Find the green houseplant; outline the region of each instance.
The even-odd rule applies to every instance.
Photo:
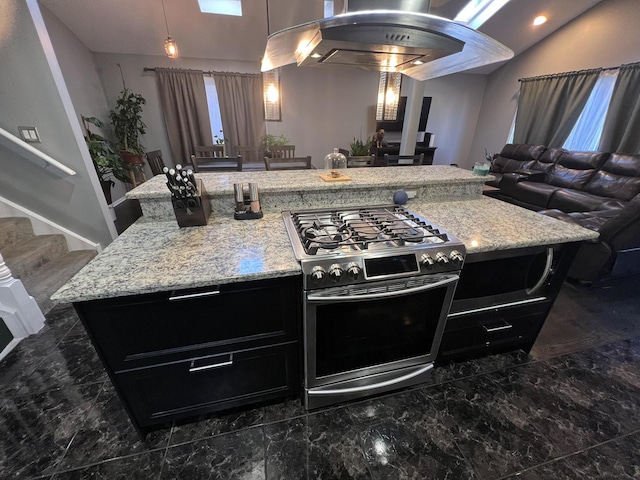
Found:
[[[82,116],[83,124],[85,132],[85,140],[104,193],[107,203],[112,204],[111,189],[115,184],[113,178],[125,183],[131,183],[131,179],[129,175],[129,171],[112,142],[91,130],[90,125],[100,128],[105,128],[106,126],[102,121],[95,117],[88,117]]]
[[[120,65],[118,64],[122,76],[123,88],[116,100],[116,104],[114,109],[110,111],[109,117],[114,129],[114,133],[123,157],[127,163],[135,164],[139,165],[143,163],[142,157],[144,153],[144,147],[140,141],[140,137],[146,133],[146,126],[142,119],[142,113],[143,107],[146,103],[145,98],[140,94],[134,93],[131,89],[127,88],[125,82]]]
[[[370,149],[370,141],[364,142],[360,139],[356,139],[355,136],[350,144],[350,148],[351,156],[354,157],[368,156]]]
[[[276,136],[271,134],[264,134],[260,140],[260,147],[266,157],[271,157],[271,147],[274,146],[288,145],[290,141],[283,135]]]

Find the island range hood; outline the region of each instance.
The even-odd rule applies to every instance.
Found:
[[[428,14],[430,0],[345,0],[345,13],[281,30],[269,36],[262,64],[262,72],[293,63],[302,66],[347,65],[369,70],[399,72],[418,80],[425,80],[497,62],[508,60],[513,57],[513,51],[489,37],[463,24]]]

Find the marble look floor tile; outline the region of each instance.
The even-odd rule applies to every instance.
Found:
[[[302,399],[292,399],[281,402],[271,404],[264,407],[264,423],[270,423],[290,419],[308,414],[303,405]]]
[[[566,458],[566,462],[575,473],[577,478],[595,480],[636,480],[640,478],[640,431],[635,433],[576,454]]]
[[[447,478],[466,479],[477,478],[472,469],[455,443],[454,437],[447,427],[436,419],[436,409],[418,391],[410,391],[349,406],[367,459],[374,478]]]
[[[550,480],[554,479],[571,480],[594,480],[590,477],[585,477],[581,476],[563,459],[559,459],[532,468],[515,474],[505,478],[502,480]]]
[[[444,424],[455,437],[455,442],[481,478],[496,478],[548,461],[558,453],[527,418],[524,412],[511,403],[499,386],[484,376],[475,377],[428,388],[421,391],[435,406],[435,419]]]
[[[196,421],[174,426],[171,432],[170,444],[175,445],[183,443],[190,442],[263,424],[264,418],[264,409],[259,407],[216,413],[205,417],[201,417]]]
[[[464,361],[452,362],[440,365],[436,365],[426,383],[428,385],[433,385],[468,377],[515,366],[530,362],[534,360],[520,349],[502,354],[491,355],[484,357]]]
[[[338,408],[264,426],[266,441],[266,479],[300,479],[304,478],[325,479],[360,479],[371,478],[364,453],[360,445],[360,440],[349,414],[346,408]]]
[[[87,479],[96,480],[146,480],[155,479],[159,476],[165,455],[165,449],[157,451],[105,461],[95,465],[79,469],[57,473],[52,478],[52,480],[83,480]]]
[[[33,395],[28,395],[0,400],[0,478],[25,478],[52,473],[59,463],[70,441],[82,425],[101,388],[99,384],[84,386],[74,386]]]
[[[79,318],[72,304],[67,303],[55,306],[52,310],[47,313],[46,318],[46,323],[49,327],[58,331],[63,338],[68,335],[71,330],[80,322]]]
[[[160,479],[201,480],[212,479],[238,480],[243,479],[260,480],[265,478],[264,436],[261,426],[190,443],[169,447],[166,453],[166,458],[162,468]]]
[[[592,408],[591,392],[577,390],[565,381],[564,374],[543,363],[538,363],[491,374],[490,378],[498,383],[512,404],[524,412],[529,422],[545,435],[558,451],[564,454],[592,446],[622,434],[616,422],[611,422],[609,417]]]
[[[166,447],[169,441],[170,429],[159,430],[148,434],[145,441],[141,441],[111,384],[107,381],[94,404],[87,413],[85,421],[74,437],[61,463],[59,470],[67,470],[99,462],[107,459],[125,456]]]
[[[87,337],[72,336],[64,339],[51,349],[44,359],[28,378],[24,380],[16,393],[21,395],[43,391],[71,384],[86,384],[107,381],[107,376],[94,348]]]

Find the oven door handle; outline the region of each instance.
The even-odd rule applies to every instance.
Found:
[[[372,299],[377,299],[402,295],[410,294],[418,292],[425,291],[441,287],[458,281],[459,277],[458,275],[451,275],[442,280],[417,287],[408,288],[401,290],[395,290],[378,293],[367,293],[352,295],[346,295],[332,296],[312,293],[307,295],[307,301],[310,302],[329,302],[328,301],[336,303],[341,302],[346,302],[355,300]]]
[[[333,389],[310,389],[307,391],[309,395],[330,395],[339,394],[356,393],[366,391],[370,392],[377,389],[393,385],[398,384],[420,375],[430,370],[434,367],[433,363],[428,364],[428,365],[403,376],[396,378],[369,385],[363,385],[352,387]]]

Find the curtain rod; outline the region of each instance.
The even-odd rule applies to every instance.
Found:
[[[236,75],[245,76],[259,76],[260,74],[247,73],[235,72],[213,71],[203,71],[202,73],[205,75],[233,75],[238,76]],[[158,67],[144,67],[142,71],[149,72],[155,72]],[[186,69],[175,69],[173,70],[192,71],[196,71],[198,70]]]
[[[621,68],[621,67],[638,66],[640,67],[640,62],[637,63],[625,64],[619,66],[602,68],[588,69],[576,71],[556,73],[557,74],[551,74],[533,77],[519,78],[518,82],[543,79],[550,78],[555,78],[563,76],[579,74],[600,71],[606,71],[617,70]]]

